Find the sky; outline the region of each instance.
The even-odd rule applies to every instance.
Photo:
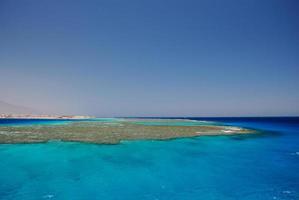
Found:
[[[0,100],[8,103],[32,108],[48,114],[71,114],[92,115],[100,117],[129,116],[280,116],[299,115],[299,2],[295,0],[132,0],[28,0],[24,1],[0,0]]]

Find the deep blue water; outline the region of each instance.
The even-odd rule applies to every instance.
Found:
[[[185,200],[197,199],[208,200],[237,200],[241,199],[248,200],[299,199],[299,118],[194,118],[192,119],[217,121],[227,124],[254,128],[264,130],[265,134],[250,136],[227,136],[201,137],[163,141],[125,141],[118,145],[100,145],[75,143],[52,142],[44,144],[28,144],[0,145],[0,199],[20,199],[24,200],[35,199],[118,199]]]

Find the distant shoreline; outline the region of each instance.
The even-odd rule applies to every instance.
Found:
[[[0,119],[88,119],[95,118],[90,116],[72,115],[42,115],[24,114],[0,114]]]

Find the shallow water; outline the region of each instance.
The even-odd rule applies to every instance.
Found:
[[[132,123],[143,125],[150,126],[202,126],[207,126],[212,125],[210,126],[217,125],[223,125],[220,123],[205,121],[197,121],[193,120],[179,121],[174,120],[166,121],[160,120],[162,121],[151,121],[148,120],[144,121],[137,121]]]
[[[108,122],[110,123],[118,121],[120,119],[112,118],[101,118],[81,119],[13,119],[15,118],[9,119],[1,119],[0,117],[0,126],[32,126],[57,125],[63,125],[75,122]]]
[[[100,145],[75,143],[52,142],[44,144],[26,144],[0,145],[0,199],[20,199],[24,200],[35,199],[146,199],[201,199],[205,200],[218,199],[225,200],[242,199],[249,200],[283,199],[287,200],[299,199],[299,118],[263,119],[259,118],[227,119],[219,118],[207,120],[217,121],[231,125],[235,125],[266,130],[265,134],[257,136],[221,136],[201,137],[163,141],[125,141],[118,145]]]

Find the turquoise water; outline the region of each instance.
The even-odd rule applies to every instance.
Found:
[[[46,119],[0,119],[0,126],[27,126],[44,125],[61,125],[66,124],[72,122],[72,120],[56,119],[50,119],[52,120]]]
[[[211,125],[217,125],[221,123],[218,123],[210,121],[198,121],[192,120],[180,121],[173,120],[169,121],[137,121],[132,123],[143,125],[150,126],[195,126],[206,125],[204,126]]]
[[[104,122],[102,123],[109,122],[116,122],[121,119],[113,118],[92,118],[90,119],[0,119],[0,126],[33,126],[56,125],[63,125],[75,122]]]
[[[284,119],[278,120],[268,119],[264,120],[258,119],[218,119],[223,123],[261,129],[269,131],[262,135],[256,136],[227,136],[201,137],[163,141],[145,141],[123,142],[118,145],[100,145],[75,143],[52,142],[44,144],[18,144],[10,145],[4,144],[0,145],[0,199],[18,199],[22,200],[39,199],[106,199],[110,200],[125,199],[142,199],[161,200],[178,199],[189,200],[193,199],[212,200],[216,199],[227,200],[235,200],[239,199],[250,200],[285,199],[283,200],[299,199],[299,118],[288,120]]]

